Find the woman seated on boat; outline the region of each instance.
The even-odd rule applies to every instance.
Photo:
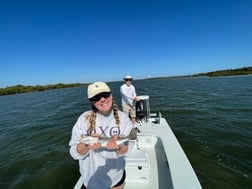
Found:
[[[83,181],[83,188],[94,189],[123,189],[126,174],[125,171],[125,158],[130,152],[132,148],[131,142],[127,142],[120,145],[116,142],[119,136],[123,136],[125,137],[129,135],[133,127],[133,125],[127,115],[117,109],[117,106],[113,99],[111,91],[108,85],[103,82],[96,82],[89,85],[87,90],[87,94],[92,106],[92,110],[82,113],[73,127],[71,139],[69,143],[70,147],[70,153],[73,158],[79,161],[80,171]],[[81,142],[82,136],[100,136],[111,137],[111,138],[104,147],[99,140],[95,143],[89,144]]]

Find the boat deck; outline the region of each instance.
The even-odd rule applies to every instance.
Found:
[[[157,137],[150,135],[138,135],[138,139],[137,139],[135,148],[132,152],[131,155],[126,158],[126,175],[127,173],[126,180],[125,189],[145,189],[162,188],[171,189],[173,188],[169,169],[166,157],[161,141]]]
[[[140,130],[135,141],[134,148],[130,155],[126,159],[126,176],[125,189],[202,189],[199,181],[188,159],[167,122],[161,115],[150,117],[147,121],[139,122],[137,125]],[[80,189],[82,184],[81,177],[76,184],[74,189]]]

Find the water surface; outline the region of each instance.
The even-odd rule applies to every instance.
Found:
[[[249,189],[252,185],[252,98],[252,75],[248,76],[220,77],[211,78],[207,77],[173,78],[158,80],[141,80],[133,82],[138,94],[150,95],[151,110],[160,113],[166,118],[188,157],[204,189]],[[68,143],[70,139],[72,127],[79,115],[84,111],[90,109],[90,105],[86,97],[86,87],[78,87],[61,89],[4,96],[0,96],[0,171],[0,188],[6,189],[55,188],[69,189],[73,187],[79,176],[78,163],[70,157]],[[119,88],[122,82],[109,83],[115,99],[120,107],[120,97]]]

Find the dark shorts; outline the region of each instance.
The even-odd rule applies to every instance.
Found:
[[[123,175],[120,181],[115,185],[112,187],[117,187],[121,185],[125,182],[126,175],[126,171],[124,169]],[[83,184],[81,188],[82,189],[87,189]]]

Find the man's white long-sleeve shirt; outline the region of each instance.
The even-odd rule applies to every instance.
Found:
[[[131,105],[131,106],[133,105],[133,101],[136,96],[135,87],[132,85],[123,84],[120,88],[121,96],[121,103],[124,104]]]

